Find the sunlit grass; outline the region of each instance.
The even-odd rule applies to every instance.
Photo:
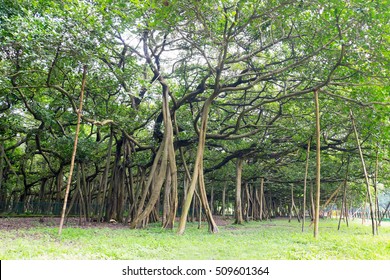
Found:
[[[313,238],[312,228],[306,228],[305,232],[301,232],[300,224],[295,221],[290,223],[286,220],[274,220],[265,222],[251,222],[244,225],[229,225],[220,227],[220,234],[209,234],[206,227],[197,230],[197,224],[189,224],[184,236],[178,236],[175,231],[165,231],[157,224],[142,230],[99,228],[65,228],[59,237],[57,227],[36,227],[31,229],[7,230],[0,230],[0,259],[126,259],[130,260],[145,259],[178,259],[185,260],[190,259],[199,260],[222,259],[273,259],[277,260],[344,259],[390,259],[390,227],[386,226],[380,227],[380,236],[372,236],[370,227],[353,221],[348,228],[344,223],[341,230],[337,231],[337,220],[320,221],[320,234],[317,240]]]

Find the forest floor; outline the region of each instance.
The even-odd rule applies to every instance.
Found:
[[[58,227],[60,223],[60,217],[47,217],[43,216],[41,217],[0,217],[0,230],[4,230],[29,229],[37,227]],[[122,223],[112,222],[108,223],[90,222],[86,222],[82,221],[78,218],[72,217],[72,218],[66,218],[64,227],[76,228],[100,228],[123,229],[128,229],[128,225]],[[226,226],[232,223],[232,219],[230,217],[214,216],[214,220],[218,226]],[[205,221],[202,221],[202,225],[206,223]]]
[[[359,220],[350,221],[349,227],[342,221],[340,230],[337,230],[338,219],[320,220],[319,238],[313,239],[313,227],[308,219],[303,233],[299,222],[295,219],[290,222],[284,218],[260,222],[253,221],[238,225],[233,224],[233,219],[218,217],[215,218],[220,230],[219,234],[209,234],[206,222],[202,222],[202,226],[198,230],[198,222],[188,223],[184,236],[176,235],[176,228],[172,231],[161,229],[161,223],[151,224],[145,229],[130,230],[128,226],[120,223],[87,223],[79,225],[79,218],[70,218],[64,228],[61,236],[58,235],[59,218],[47,217],[7,218],[0,218],[0,259],[27,259],[56,260],[70,259],[77,260],[83,259],[94,260],[108,259],[137,260],[214,260],[260,260],[264,259],[281,260],[390,260],[390,222],[383,222],[378,236],[372,236],[369,220],[364,224]]]

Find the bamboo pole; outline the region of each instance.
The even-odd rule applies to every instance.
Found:
[[[302,232],[304,232],[305,222],[306,203],[307,182],[308,173],[309,161],[310,148],[311,142],[311,137],[308,141],[308,145],[306,153],[306,160],[305,171],[304,184],[303,199],[303,203],[302,222]]]
[[[315,108],[316,124],[316,190],[317,188],[315,206],[314,229],[314,238],[318,238],[319,228],[319,221],[320,199],[320,193],[321,171],[321,149],[320,144],[321,146],[320,137],[320,112],[319,103],[318,90],[315,90],[314,93]]]
[[[86,81],[86,77],[87,67],[88,66],[84,65],[83,70],[82,83],[80,97],[79,108],[77,112],[77,122],[75,135],[73,151],[72,155],[71,160],[70,170],[68,179],[66,189],[64,201],[62,212],[59,229],[59,235],[61,235],[64,222],[67,204],[72,178],[75,160],[76,152],[77,150],[78,138],[80,127],[82,112],[84,93]]]
[[[380,217],[379,210],[378,189],[377,191],[378,174],[379,170],[378,171],[379,165],[379,147],[377,147],[376,154],[375,172],[373,180],[374,180],[374,192],[375,208],[376,226],[376,233],[378,236],[379,232],[379,221]]]
[[[361,159],[362,166],[366,185],[367,189],[367,194],[369,202],[370,211],[370,215],[372,224],[372,234],[375,235],[376,231],[374,217],[373,206],[372,201],[370,188],[368,175],[364,159],[358,135],[352,110],[350,110],[350,115],[353,128],[356,139],[360,157]]]

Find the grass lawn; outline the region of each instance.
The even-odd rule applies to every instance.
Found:
[[[220,227],[220,234],[208,234],[206,223],[202,229],[197,229],[197,224],[189,223],[186,232],[183,236],[178,236],[175,231],[168,231],[160,229],[160,224],[153,225],[146,229],[138,230],[132,230],[125,228],[68,227],[64,228],[62,235],[58,237],[58,229],[56,225],[50,226],[43,226],[38,223],[32,227],[22,228],[0,229],[0,259],[5,260],[39,259],[44,260],[82,259],[91,260],[111,259],[120,260],[149,260],[153,259],[164,260],[245,260],[249,259],[258,260],[266,259],[273,260],[309,260],[313,259],[340,260],[390,260],[390,227],[387,221],[379,230],[379,236],[372,236],[370,224],[363,225],[357,220],[350,223],[348,228],[344,222],[339,232],[337,228],[338,220],[320,220],[320,237],[315,240],[312,233],[313,228],[306,228],[304,233],[301,232],[301,225],[295,220],[290,223],[283,218],[270,221],[262,222],[250,222],[240,226],[230,224]]]

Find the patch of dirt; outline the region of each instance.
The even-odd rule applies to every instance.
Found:
[[[235,221],[230,217],[214,216],[213,215],[214,220],[217,225],[217,226],[221,227],[223,226],[227,226],[233,223]]]

